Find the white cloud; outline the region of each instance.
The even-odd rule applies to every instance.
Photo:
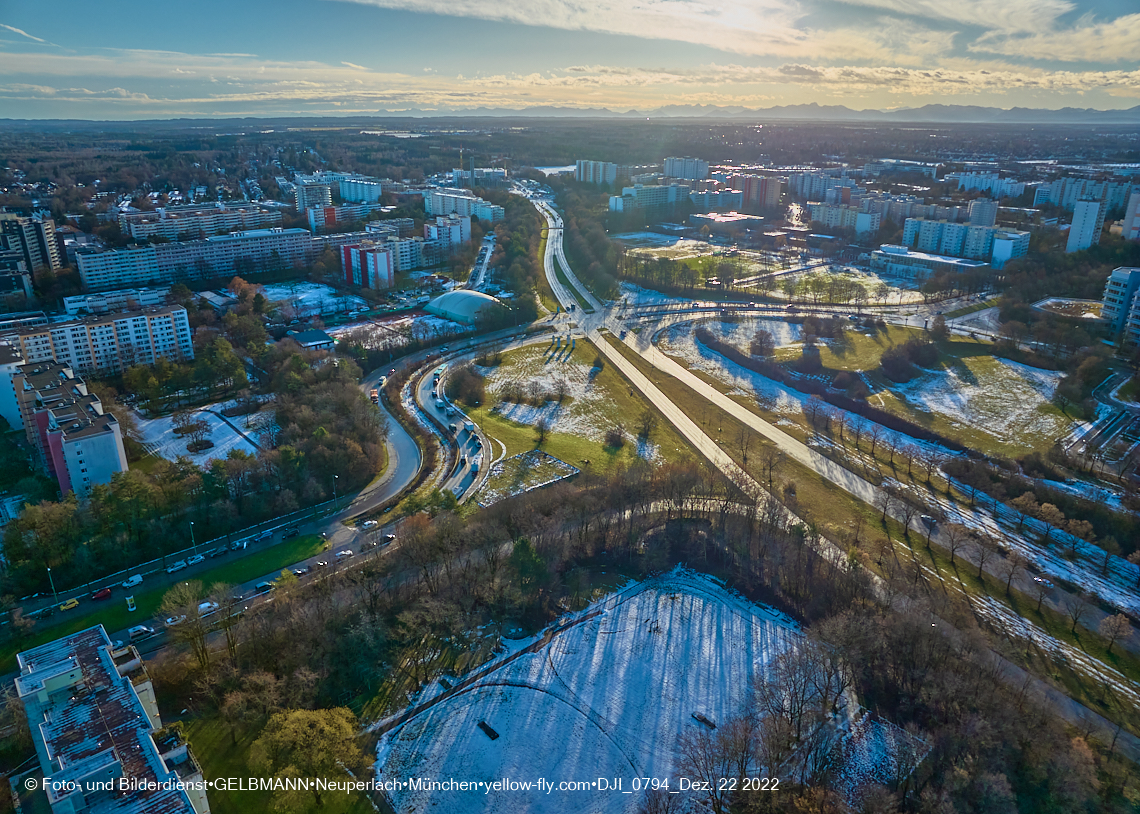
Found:
[[[1003,31],[988,31],[968,46],[971,51],[993,53],[1044,60],[1054,60],[1070,62],[1098,62],[1135,61],[1140,55],[1140,13],[1123,16],[1111,21],[1097,22],[1089,15],[1081,17],[1073,27],[1038,31],[1022,34]]]
[[[48,44],[46,40],[32,35],[21,29],[4,24],[0,24],[0,28],[2,28],[33,41],[40,43]]]

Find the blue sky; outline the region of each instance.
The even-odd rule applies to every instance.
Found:
[[[674,103],[756,107],[813,102],[861,108],[894,108],[939,103],[1000,106],[1126,108],[1140,104],[1140,13],[1133,2],[1101,0],[728,0],[446,0],[198,0],[191,4],[110,0],[97,4],[52,0],[48,14],[40,3],[0,1],[0,116],[15,118],[79,118],[124,119],[196,116],[369,114],[387,110],[458,110],[481,106],[522,108],[543,105],[645,110]]]

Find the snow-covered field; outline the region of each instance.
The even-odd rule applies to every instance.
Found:
[[[470,329],[468,327],[456,322],[420,312],[412,312],[395,317],[380,318],[351,322],[328,329],[329,335],[336,338],[352,333],[362,333],[364,345],[370,348],[401,347],[409,343],[409,339],[430,339],[461,334]]]
[[[676,304],[689,301],[684,298],[676,297],[622,281],[620,285],[620,298],[626,300],[631,307],[667,304]]]
[[[966,426],[991,435],[1003,443],[1036,446],[1043,440],[1064,436],[1070,431],[1073,422],[1047,408],[1062,374],[988,356],[966,357],[955,366],[941,370],[927,372],[908,383],[892,386],[892,391],[905,398],[908,404],[920,410],[942,414],[956,426]]]
[[[182,455],[200,466],[207,466],[210,460],[226,458],[231,450],[237,449],[250,454],[256,453],[256,447],[228,424],[217,413],[198,410],[191,413],[192,420],[204,420],[210,428],[206,438],[214,443],[213,447],[198,453],[192,453],[187,450],[188,436],[175,436],[171,417],[144,418],[136,413],[135,419],[143,438],[143,444],[151,452],[172,462]],[[230,419],[237,427],[244,427],[245,416]],[[209,407],[219,413],[229,402]],[[245,433],[253,438],[255,430]]]
[[[520,781],[625,778],[625,790],[633,777],[669,777],[679,733],[698,725],[691,716],[698,712],[716,723],[739,712],[752,677],[762,672],[771,659],[795,645],[800,635],[794,622],[771,608],[758,606],[691,572],[675,571],[663,577],[630,586],[576,615],[582,622],[556,635],[547,647],[523,655],[387,734],[378,746],[378,773],[382,779],[426,778],[492,782],[504,778]],[[451,814],[474,812],[635,812],[641,795],[594,790],[557,793],[464,791],[438,792],[404,789],[391,795],[398,811],[446,810]],[[482,720],[501,736],[493,741],[477,727]]]
[[[540,450],[531,450],[494,463],[487,480],[476,497],[479,505],[486,507],[505,499],[577,474],[581,470]]]
[[[729,394],[754,397],[763,403],[766,408],[778,413],[799,414],[803,403],[808,397],[761,375],[748,370],[720,355],[696,340],[694,323],[688,322],[672,326],[659,333],[658,342],[660,349],[691,369],[702,371],[733,387]],[[756,330],[762,328],[771,331],[778,344],[787,344],[798,339],[799,326],[787,324],[777,320],[758,320],[736,323],[702,322],[701,326],[735,344],[741,343],[746,348]]]
[[[529,347],[510,353],[502,364],[492,368],[475,368],[486,377],[487,402],[500,400],[508,384],[515,382],[520,383],[525,391],[533,385],[543,392],[554,393],[559,383],[565,381],[568,398],[562,405],[553,400],[540,407],[501,401],[494,409],[497,414],[517,423],[535,426],[544,418],[552,431],[574,435],[602,443],[606,432],[620,422],[626,425],[626,435],[631,437],[635,432],[631,426],[638,416],[621,416],[616,404],[603,387],[596,383],[599,370],[570,356],[565,347],[556,350],[553,342],[549,345]],[[657,445],[650,443],[639,446],[639,453],[648,460],[655,460],[658,454]]]
[[[366,309],[368,305],[364,300],[358,297],[341,293],[330,287],[321,284],[305,282],[266,285],[262,287],[266,298],[273,302],[280,302],[285,307],[292,309],[297,316],[340,313]]]

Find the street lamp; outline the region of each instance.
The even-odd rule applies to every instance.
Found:
[[[337,480],[339,480],[339,475],[334,474],[333,490],[334,492],[334,511],[338,509],[338,501],[336,485]]]
[[[58,594],[54,585],[54,580],[52,576],[52,569],[47,566],[47,570],[52,590],[53,591],[54,601],[58,602]]]
[[[196,556],[196,545],[194,531],[194,521],[189,521],[191,537],[192,539],[192,551]]]

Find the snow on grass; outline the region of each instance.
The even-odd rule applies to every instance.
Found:
[[[369,319],[347,323],[327,330],[328,335],[338,339],[349,334],[358,335],[365,347],[373,349],[402,347],[408,344],[410,338],[430,340],[465,333],[469,327],[456,322],[420,312],[408,312],[398,316]]]
[[[835,754],[835,776],[832,784],[853,810],[860,810],[866,787],[871,783],[889,787],[908,776],[930,750],[930,746],[924,741],[910,734],[901,728],[870,713],[866,713],[849,727]]]
[[[694,333],[696,326],[692,323],[683,323],[664,329],[659,336],[659,345],[663,351],[691,369],[706,373],[732,387],[730,394],[754,397],[763,403],[766,408],[778,413],[800,414],[802,404],[808,397],[761,375],[748,370],[724,357],[696,340]],[[720,332],[723,337],[727,328],[737,329],[741,338],[747,335],[749,342],[752,334],[748,333],[744,323],[714,323],[708,326],[715,334],[717,325],[721,326]],[[761,319],[755,322],[769,322]],[[793,329],[799,326],[786,326]]]
[[[964,425],[990,435],[1005,443],[1033,446],[1045,438],[1056,438],[1069,433],[1073,422],[1052,410],[1050,402],[1062,373],[1058,371],[1049,371],[994,357],[978,356],[964,358],[947,369],[927,372],[910,382],[891,386],[892,392],[900,395],[914,408],[943,415],[956,427]]]
[[[494,463],[487,480],[479,492],[477,499],[479,505],[486,507],[502,500],[571,476],[578,473],[579,469],[556,458],[543,451],[535,449]]]
[[[669,295],[623,281],[620,285],[620,294],[619,299],[625,299],[631,307],[683,303],[689,301],[688,299]]]
[[[236,449],[253,455],[257,451],[254,445],[213,412],[200,410],[192,412],[191,419],[205,421],[210,428],[206,438],[214,443],[213,447],[198,453],[192,453],[187,450],[187,445],[190,441],[189,436],[175,436],[171,417],[144,418],[136,413],[135,419],[142,435],[142,443],[150,452],[168,460],[173,461],[182,456],[203,467],[207,466],[211,460],[226,458],[230,451]],[[244,417],[240,417],[232,420],[241,428]],[[209,409],[220,411],[222,405],[212,405]]]
[[[519,657],[388,734],[377,755],[382,757],[381,778],[454,778],[472,781],[618,778],[649,777],[668,777],[673,770],[678,734],[696,725],[691,715],[697,711],[715,722],[739,713],[752,676],[763,672],[769,661],[797,643],[800,634],[794,623],[774,610],[752,604],[710,580],[688,572],[677,571],[640,584],[592,605],[577,617],[581,622],[555,636],[547,647]],[[421,811],[441,804],[452,814],[495,812],[636,811],[641,795],[592,790],[542,795],[536,793],[434,792],[404,789],[391,794],[397,811]],[[501,736],[493,741],[476,726],[483,720]]]
[[[300,316],[330,313],[342,313],[350,311],[367,309],[368,305],[362,298],[341,293],[328,286],[315,283],[304,282],[291,284],[286,283],[262,285],[266,298],[273,302],[279,302],[289,306]]]
[[[554,393],[560,382],[565,382],[567,398],[561,405],[552,397],[542,407],[503,401],[493,408],[493,412],[516,423],[535,426],[544,419],[552,432],[564,433],[602,443],[606,432],[620,423],[628,425],[638,417],[623,415],[604,387],[598,384],[599,369],[579,361],[582,351],[570,356],[564,346],[557,352],[552,345],[527,348],[507,354],[502,364],[491,368],[476,368],[485,378],[485,388],[490,401],[499,402],[510,383],[521,383],[525,394],[532,386],[539,392]],[[658,456],[658,447],[651,442],[638,442],[638,451],[645,460],[654,461]]]

